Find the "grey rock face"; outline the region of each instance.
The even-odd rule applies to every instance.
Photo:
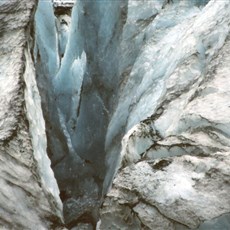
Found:
[[[46,139],[43,119],[41,110],[40,99],[35,80],[34,66],[30,54],[30,49],[33,45],[30,35],[31,21],[36,6],[35,1],[4,1],[0,3],[0,97],[0,201],[0,229],[48,229],[57,227],[62,225],[62,207],[59,196],[59,192],[56,181],[50,166],[50,162],[46,154]]]

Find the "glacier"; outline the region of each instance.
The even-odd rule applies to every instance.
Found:
[[[141,0],[93,1],[77,0],[73,7],[74,1],[44,0],[23,2],[5,1],[0,3],[0,57],[0,147],[1,151],[0,204],[0,226],[6,229],[53,229],[58,230],[95,229],[99,230],[114,229],[176,229],[217,230],[230,228],[230,189],[229,94],[228,78],[229,72],[230,34],[230,1],[204,0]]]
[[[114,176],[124,168],[144,160],[191,155],[207,155],[218,150],[218,143],[212,143],[205,134],[190,134],[190,129],[207,125],[196,113],[190,116],[194,96],[201,85],[205,82],[209,74],[212,63],[226,42],[229,31],[229,5],[225,0],[221,3],[214,1],[160,1],[109,1],[105,3],[100,1],[91,2],[85,1],[77,1],[72,11],[71,20],[64,15],[57,15],[59,21],[63,20],[63,31],[53,26],[55,19],[54,13],[48,13],[47,17],[52,17],[50,28],[56,30],[56,37],[42,36],[53,40],[54,49],[59,61],[59,67],[48,74],[50,85],[54,88],[47,87],[41,73],[37,67],[37,77],[44,107],[48,139],[49,153],[54,171],[61,191],[61,196],[64,206],[64,215],[67,226],[72,227],[75,222],[87,221],[95,226],[98,218],[98,208],[103,200],[102,198],[111,188]],[[49,60],[44,52],[50,53],[45,44],[37,50],[44,62],[41,66],[44,70]],[[107,221],[102,207],[101,214],[101,228],[106,230],[109,226],[104,223],[113,223],[113,218]],[[177,226],[197,227],[201,222],[187,223],[186,219],[178,222]],[[166,218],[162,216],[162,222],[169,218],[167,212]],[[47,108],[47,98],[52,104]],[[38,34],[42,34],[46,30],[42,29]],[[203,218],[212,219],[216,215]],[[169,220],[168,225],[175,227]],[[38,40],[38,46],[42,44]]]

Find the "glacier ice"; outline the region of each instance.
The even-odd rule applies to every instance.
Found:
[[[51,1],[47,1],[39,0],[35,16],[35,26],[36,30],[35,31],[35,49],[34,53],[35,61],[40,57],[40,60],[43,64],[43,68],[47,68],[45,73],[50,77],[54,77],[57,72],[59,65],[58,46],[57,35],[55,27],[55,19],[53,11],[53,7]]]
[[[32,137],[32,143],[34,152],[34,156],[38,164],[39,171],[44,188],[48,190],[55,198],[59,207],[60,211],[60,216],[62,216],[61,209],[62,211],[62,204],[59,195],[59,189],[56,181],[54,177],[54,174],[50,166],[51,164],[50,159],[48,158],[46,150],[47,146],[45,130],[45,124],[41,108],[41,103],[39,94],[36,83],[35,76],[35,71],[33,68],[33,64],[32,59],[28,51],[26,51],[25,56],[27,61],[25,71],[24,77],[26,85],[25,92],[25,97],[27,113],[27,118],[30,124],[30,130]]]
[[[30,54],[33,48],[33,19],[36,6],[36,1],[29,1],[23,0],[19,2],[15,1],[1,1],[0,6],[0,73],[0,161],[0,217],[0,229],[49,229],[55,226],[57,227],[63,225],[62,204],[60,200],[58,187],[52,171],[50,167],[50,161],[47,156],[46,149],[46,139],[44,122],[40,104],[40,98],[35,79],[34,63]]]
[[[125,9],[126,1],[109,2],[106,4],[100,1],[94,3],[85,1],[80,1],[73,7],[72,14],[72,22],[69,31],[68,40],[66,41],[67,34],[64,35],[64,41],[60,43],[61,33],[58,38],[57,31],[55,36],[49,34],[55,30],[55,17],[50,6],[52,2],[46,3],[49,7],[44,10],[45,5],[41,0],[40,3],[41,7],[37,9],[35,26],[37,35],[37,45],[34,51],[36,63],[36,70],[38,85],[41,93],[43,109],[46,121],[46,129],[48,137],[48,150],[61,192],[61,196],[64,203],[64,214],[67,220],[69,213],[67,205],[70,202],[78,202],[77,199],[82,199],[82,208],[84,213],[89,209],[83,205],[87,203],[87,199],[93,198],[96,206],[101,198],[101,193],[105,170],[105,162],[104,139],[109,117],[109,112],[112,108],[111,103],[114,100],[118,85],[116,70],[118,67],[118,44],[123,24],[121,15]],[[44,18],[50,18],[49,23],[44,24]],[[63,47],[60,51],[60,60],[58,53],[58,47]],[[52,42],[51,48],[46,45],[50,42]],[[71,225],[72,219],[66,221]],[[42,39],[47,39],[47,43],[42,41]],[[50,63],[51,58],[56,63]],[[65,46],[65,52],[62,56],[62,54]],[[91,26],[95,23],[95,27]]]
[[[119,133],[127,131],[139,122],[146,119],[156,112],[157,107],[161,104],[162,99],[167,91],[166,82],[176,74],[178,81],[173,80],[174,84],[173,91],[178,87],[178,93],[184,89],[193,82],[199,82],[205,71],[206,65],[216,53],[223,45],[229,31],[228,22],[228,12],[223,8],[227,5],[226,1],[221,4],[210,1],[204,8],[198,9],[196,5],[192,6],[185,1],[179,2],[175,5],[171,6],[173,10],[169,9],[164,9],[160,15],[152,23],[149,27],[168,16],[171,11],[171,18],[174,18],[174,7],[177,5],[178,14],[184,14],[184,20],[175,22],[179,23],[164,31],[164,34],[155,27],[155,34],[143,47],[131,69],[130,75],[124,88],[120,94],[118,105],[111,119],[106,136],[106,149],[111,149],[111,155],[108,150],[108,157],[111,157],[111,163],[114,157],[113,146],[113,141]],[[222,22],[218,28],[212,26],[214,22]],[[178,73],[182,76],[178,78],[177,70],[184,66],[184,70]],[[162,135],[165,130],[157,126],[156,128],[162,131]],[[168,124],[174,124],[170,122],[171,117],[169,113],[170,118],[167,119]],[[189,59],[192,66],[188,68]],[[218,14],[223,11],[225,15]],[[159,40],[156,36],[161,35]],[[115,152],[120,151],[117,148]],[[185,75],[184,71],[188,72]],[[209,18],[209,20],[204,19]]]
[[[36,17],[36,46],[34,50],[37,79],[42,101],[48,139],[48,151],[52,162],[52,166],[58,181],[64,206],[64,215],[70,227],[83,214],[92,211],[100,202],[101,196],[106,194],[119,167],[141,161],[146,158],[156,159],[190,154],[215,153],[215,147],[221,150],[225,148],[216,143],[212,144],[211,138],[203,134],[193,134],[187,133],[193,123],[193,129],[209,126],[203,117],[203,101],[189,103],[195,96],[200,85],[205,81],[210,65],[225,43],[229,32],[229,3],[203,0],[189,1],[166,1],[162,0],[150,1],[106,1],[83,1],[79,0],[72,10],[71,24],[68,15],[60,16],[56,20],[49,2],[46,9],[42,6],[38,7]],[[211,115],[213,109],[210,105],[210,117],[213,122],[220,123],[220,119],[214,119]],[[227,132],[222,123],[215,127]],[[215,101],[223,102],[226,98],[215,97]],[[97,219],[97,215],[92,212],[89,219]],[[154,212],[152,208],[146,207],[150,212]],[[49,23],[44,24],[44,19],[48,19]],[[136,210],[142,215],[138,206]],[[200,137],[203,143],[196,140]]]

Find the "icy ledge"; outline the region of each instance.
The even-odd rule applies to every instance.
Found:
[[[29,128],[32,139],[33,152],[35,160],[37,161],[39,173],[40,175],[43,189],[49,193],[51,193],[54,198],[54,202],[56,202],[57,209],[59,214],[60,219],[62,215],[62,203],[59,196],[59,189],[56,181],[54,177],[54,174],[51,168],[51,164],[50,160],[47,155],[46,148],[47,150],[47,143],[45,129],[45,125],[41,108],[41,102],[35,78],[35,73],[31,56],[27,49],[25,49],[26,65],[24,76],[25,84],[26,85],[25,90],[25,101],[27,114],[27,118],[29,122]]]

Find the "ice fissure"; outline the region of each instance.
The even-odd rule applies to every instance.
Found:
[[[46,124],[46,130],[48,141],[48,151],[54,172],[58,182],[63,203],[63,213],[67,226],[72,227],[84,216],[89,216],[85,219],[95,226],[98,219],[98,209],[101,203],[103,194],[103,183],[106,172],[106,154],[104,146],[106,132],[110,117],[117,101],[119,81],[119,58],[121,54],[120,45],[123,27],[126,21],[127,9],[127,1],[105,2],[78,1],[72,10],[71,21],[68,14],[55,15],[51,1],[41,1],[38,4],[35,20],[36,45],[34,51],[34,56],[38,86],[40,91]]]

